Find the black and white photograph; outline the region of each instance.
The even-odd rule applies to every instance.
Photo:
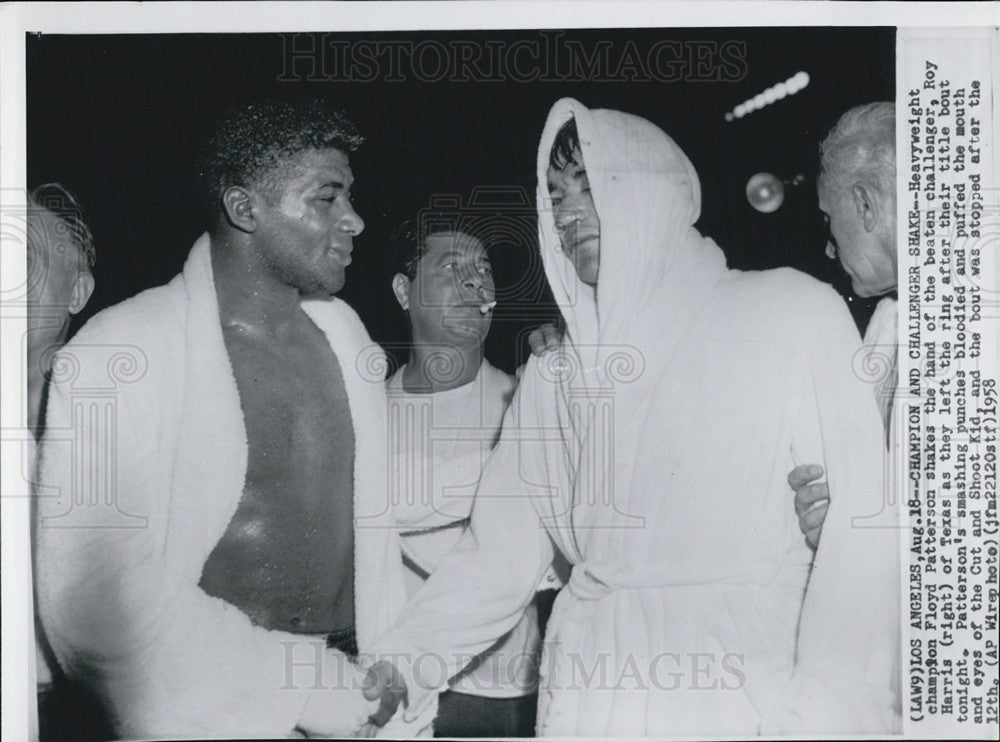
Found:
[[[506,738],[991,737],[997,733],[996,355],[1000,192],[995,149],[997,32],[975,3],[958,3],[973,29],[933,31],[929,5],[952,27],[941,3],[781,3],[750,21],[718,2],[675,17],[650,2],[603,6],[601,23],[578,14],[591,3],[209,3],[174,14],[170,3],[90,4],[99,18],[74,28],[60,3],[27,8],[5,32],[2,196],[4,733],[34,742],[183,738]]]

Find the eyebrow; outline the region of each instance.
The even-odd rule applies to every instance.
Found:
[[[337,180],[332,180],[318,185],[316,186],[317,190],[328,187],[337,190],[349,190],[353,185],[353,181],[349,184],[345,184],[344,182]]]
[[[456,250],[452,250],[442,254],[438,260],[443,260],[447,258],[460,257],[468,255],[462,251]],[[488,256],[484,254],[470,259],[480,260],[487,262],[491,262]]]

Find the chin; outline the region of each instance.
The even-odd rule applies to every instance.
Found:
[[[331,295],[338,293],[345,286],[346,280],[346,276],[342,273],[336,276],[329,278],[323,283],[322,290],[325,293]]]
[[[466,342],[475,341],[481,344],[484,342],[489,330],[488,326],[484,328],[479,326],[465,325],[455,325],[450,328],[452,337],[457,340]]]
[[[891,288],[880,289],[876,288],[873,289],[869,286],[860,286],[856,284],[852,284],[852,289],[857,296],[861,298],[866,299],[882,295],[892,290]]]

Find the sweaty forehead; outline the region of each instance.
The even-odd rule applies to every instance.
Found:
[[[339,150],[331,148],[320,150],[312,149],[303,151],[288,157],[283,166],[288,180],[296,182],[307,187],[318,186],[332,182],[340,183],[347,188],[353,181],[353,175],[351,170],[348,156]]]

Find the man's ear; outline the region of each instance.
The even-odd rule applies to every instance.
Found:
[[[72,315],[78,314],[85,306],[91,296],[95,286],[95,279],[89,271],[81,271],[78,275],[74,283],[70,298],[69,311]]]
[[[251,233],[256,230],[256,220],[254,212],[253,195],[243,187],[233,186],[225,191],[222,197],[223,208],[226,218],[230,225],[244,232]]]
[[[410,281],[408,277],[401,273],[397,273],[393,278],[392,283],[392,288],[396,298],[401,307],[404,311],[408,311],[409,307],[409,297]]]
[[[867,182],[859,181],[853,185],[851,191],[855,209],[863,225],[866,232],[873,232],[879,220],[882,216],[882,211],[878,193]]]

